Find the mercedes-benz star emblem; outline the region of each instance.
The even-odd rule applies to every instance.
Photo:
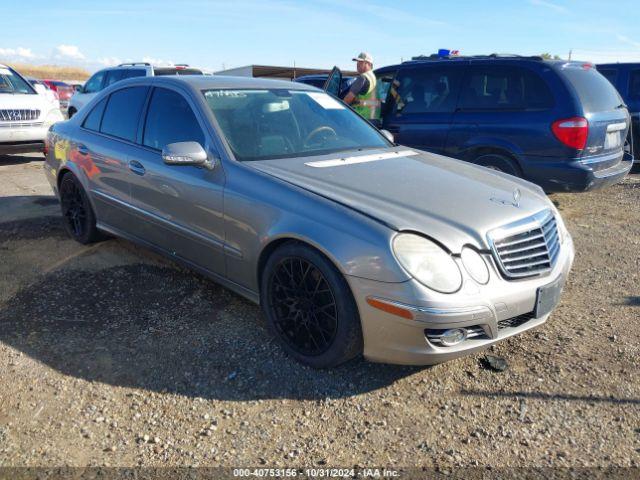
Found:
[[[512,204],[516,207],[519,207],[520,205],[521,191],[517,188],[515,188],[513,192],[513,197],[514,203]]]

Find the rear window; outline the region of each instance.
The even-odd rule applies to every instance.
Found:
[[[102,120],[100,132],[133,142],[136,138],[137,128],[139,121],[141,112],[147,96],[147,87],[130,87],[116,91],[110,95]]]
[[[598,69],[598,70],[608,81],[614,85],[616,80],[617,75],[617,71],[612,69]]]
[[[154,68],[154,75],[158,76],[173,75],[202,75],[202,71],[198,69],[192,68],[177,68],[170,67],[166,68]]]
[[[597,71],[596,68],[573,64],[561,67],[560,72],[569,82],[573,86],[582,105],[584,112],[596,112],[609,111],[614,109],[623,103],[623,102],[617,91],[607,78]]]

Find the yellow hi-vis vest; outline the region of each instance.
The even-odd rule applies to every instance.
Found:
[[[366,92],[358,94],[355,98],[355,100],[352,105],[355,111],[363,117],[368,120],[378,119],[380,117],[381,103],[377,96],[377,82],[375,74],[371,71],[368,71],[362,74],[368,81],[369,87]]]

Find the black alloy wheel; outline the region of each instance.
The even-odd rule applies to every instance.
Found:
[[[358,355],[362,350],[362,335],[358,311],[349,287],[343,276],[325,256],[307,245],[294,242],[282,246],[271,255],[264,268],[261,285],[261,301],[269,328],[280,342],[285,351],[300,361],[315,368],[323,368],[338,365]]]
[[[307,260],[300,258],[286,257],[276,266],[270,286],[269,296],[276,315],[275,326],[279,333],[293,349],[302,354],[313,356],[326,352],[333,342],[337,331],[338,315],[335,299],[326,279],[318,268]]]
[[[78,180],[70,173],[66,173],[61,182],[59,191],[62,215],[65,228],[71,237],[78,242],[85,244],[91,243],[100,239],[100,234],[96,227],[95,216],[85,192]]]

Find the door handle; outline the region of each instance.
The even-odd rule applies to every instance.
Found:
[[[78,148],[78,153],[84,156],[85,156],[89,154],[89,150],[88,149],[85,145],[81,144],[79,144],[77,150]]]
[[[144,175],[146,171],[144,167],[139,161],[135,160],[130,160],[128,164],[129,165],[129,169],[134,173],[138,175]]]

